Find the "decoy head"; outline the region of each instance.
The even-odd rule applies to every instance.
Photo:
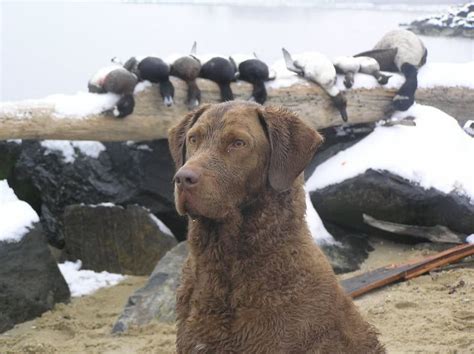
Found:
[[[344,122],[348,122],[347,107],[347,100],[344,95],[340,92],[335,96],[332,99],[334,105],[339,111],[342,118]]]
[[[134,99],[133,94],[126,94],[121,97],[114,108],[113,109],[113,115],[118,118],[122,118],[132,113],[134,109],[135,104],[135,100]]]
[[[344,86],[348,89],[352,88],[352,87],[354,83],[354,73],[352,72],[346,72],[344,76]]]
[[[170,80],[167,81],[159,82],[160,94],[163,99],[163,103],[168,107],[172,106],[173,105],[174,91],[174,87]]]
[[[123,63],[121,59],[119,57],[115,56],[116,57],[111,58],[111,62],[119,65],[123,65]]]
[[[387,84],[389,80],[392,76],[393,75],[388,75],[380,74],[377,78],[377,80],[380,85],[384,85]]]

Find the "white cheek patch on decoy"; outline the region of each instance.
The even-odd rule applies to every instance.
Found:
[[[113,114],[116,118],[117,117],[121,114],[120,113],[117,106],[115,106],[113,110]]]
[[[173,103],[173,98],[169,96],[166,96],[163,101],[166,106],[171,106]]]
[[[402,95],[396,95],[395,97],[394,95],[393,101],[402,100],[408,100],[410,97]]]

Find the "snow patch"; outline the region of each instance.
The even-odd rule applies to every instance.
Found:
[[[119,100],[120,95],[109,93],[100,94],[85,92],[78,92],[76,95],[70,95],[58,94],[49,96],[41,100],[54,106],[54,115],[59,118],[72,116],[80,118],[92,115],[96,115],[113,108]]]
[[[7,180],[0,180],[0,215],[1,219],[0,226],[0,241],[7,242],[17,242],[21,240],[24,235],[28,232],[35,222],[39,222],[39,218],[37,214],[30,205],[25,202],[18,199],[14,192],[9,186]]]
[[[415,104],[408,111],[394,115],[393,119],[402,119],[410,116],[415,118],[416,126],[406,126],[378,127],[369,135],[358,143],[334,156],[317,167],[313,174],[307,182],[307,191],[313,191],[354,177],[370,169],[379,170],[385,170],[409,180],[425,189],[434,188],[445,193],[455,192],[467,196],[474,204],[474,166],[471,162],[474,155],[474,140],[464,132],[455,119],[436,108]]]
[[[152,221],[156,224],[161,232],[166,235],[174,238],[174,236],[171,230],[159,219],[153,214],[149,212],[149,216]]]
[[[308,191],[305,191],[306,205],[306,210],[305,217],[311,234],[316,243],[320,245],[332,245],[337,244],[333,237],[325,228],[322,221],[314,207],[311,201]]]
[[[65,263],[58,264],[59,268],[69,287],[72,297],[78,297],[91,294],[101,288],[113,286],[125,279],[125,275],[116,274],[103,271],[99,273],[91,270],[81,270],[82,262],[79,260],[75,262],[66,261]]]
[[[46,149],[44,153],[46,155],[50,154],[54,152],[58,152],[62,154],[64,162],[69,163],[73,163],[77,156],[76,150],[81,152],[84,155],[88,156],[92,158],[98,158],[101,152],[106,150],[105,146],[101,143],[96,141],[78,141],[56,140],[45,140],[40,142],[40,145]]]
[[[134,93],[135,95],[139,93],[152,86],[152,83],[149,81],[141,81],[135,86]]]

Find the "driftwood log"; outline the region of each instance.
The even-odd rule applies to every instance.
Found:
[[[464,258],[474,255],[474,244],[462,244],[420,260],[416,260],[400,265],[391,265],[384,267],[347,279],[341,281],[341,285],[350,296],[354,298],[362,295],[371,291],[396,282],[407,280],[414,278],[446,265],[457,262]]]
[[[14,110],[0,108],[0,140],[14,139],[96,140],[101,141],[148,140],[166,138],[168,129],[188,112],[184,102],[186,95],[186,85],[178,79],[174,79],[175,91],[175,105],[169,108],[164,106],[157,87],[152,86],[137,94],[134,114],[120,120],[106,115],[94,115],[82,118],[68,116],[59,118],[54,115],[54,108],[53,104],[32,105],[27,101],[18,103]],[[320,129],[343,124],[339,113],[332,105],[326,94],[316,85],[296,84],[290,87],[269,89],[267,105],[281,105],[299,113],[301,117],[314,128]],[[359,89],[347,91],[349,123],[370,123],[388,117],[392,99],[396,91],[379,88],[373,89]],[[457,87],[437,87],[429,89],[419,89],[416,96],[417,102],[436,107],[453,116],[462,124],[473,116],[474,108],[474,90]],[[218,86],[207,80],[199,80],[198,84],[202,91],[202,102],[219,102]],[[251,91],[251,85],[239,82],[232,85],[236,99],[248,99]]]
[[[363,214],[363,219],[365,223],[375,228],[394,234],[412,236],[426,239],[432,242],[443,243],[449,243],[458,244],[465,243],[468,235],[455,232],[444,226],[440,225],[428,226],[408,225],[379,220],[367,214]]]

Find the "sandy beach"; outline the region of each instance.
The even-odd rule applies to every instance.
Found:
[[[381,338],[389,353],[414,352],[473,353],[474,349],[474,269],[471,261],[463,267],[437,272],[384,288],[357,299],[356,303],[366,318],[380,330]],[[174,353],[175,329],[173,325],[153,323],[141,329],[136,328],[124,335],[112,336],[109,331],[131,293],[145,283],[146,277],[129,277],[124,281],[114,287],[102,289],[92,295],[74,299],[68,304],[57,305],[54,310],[46,313],[41,318],[19,325],[0,336],[0,352],[5,353]],[[403,262],[407,260],[428,255],[434,252],[431,247],[424,245],[411,246],[392,243],[387,241],[373,240],[374,250],[358,272],[370,270],[387,264]],[[353,274],[346,274],[341,277],[349,277]]]

